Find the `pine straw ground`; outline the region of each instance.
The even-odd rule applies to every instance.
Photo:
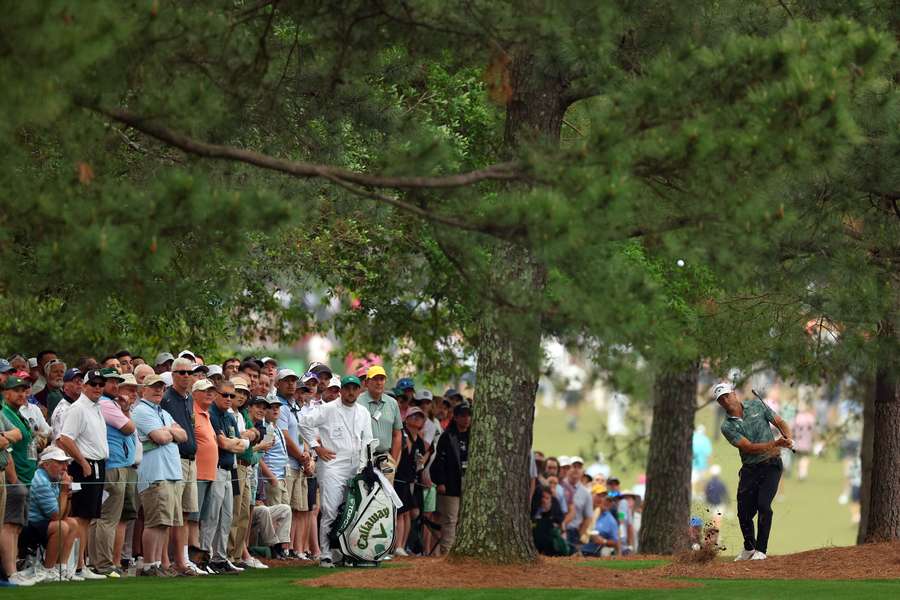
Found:
[[[547,558],[532,566],[487,566],[471,561],[453,561],[425,558],[395,560],[389,568],[369,569],[349,569],[298,582],[302,586],[331,588],[408,589],[481,589],[485,588],[600,589],[640,589],[692,587],[697,584],[685,579],[812,579],[817,580],[900,579],[900,542],[860,546],[827,548],[790,555],[772,557],[764,561],[732,563],[721,560],[705,563],[698,563],[681,558],[646,556],[619,559]],[[604,568],[591,562],[610,560],[618,561],[657,559],[663,558],[673,562],[649,568],[631,569]]]

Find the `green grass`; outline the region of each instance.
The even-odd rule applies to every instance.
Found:
[[[843,466],[833,452],[812,460],[809,477],[805,483],[784,477],[781,491],[773,506],[775,512],[773,530],[769,547],[770,554],[784,554],[824,547],[854,545],[856,537],[856,526],[851,523],[850,507],[836,502],[843,488]],[[577,432],[570,432],[566,427],[567,417],[564,411],[543,406],[539,401],[534,432],[534,447],[549,455],[567,455],[580,454],[591,463],[592,436],[606,428],[606,416],[586,403],[581,406]],[[713,406],[698,413],[698,422],[704,423],[714,442],[714,450],[710,462],[721,465],[724,479],[732,499],[736,490],[740,463],[738,453],[719,435]],[[741,537],[734,511],[735,507],[732,501],[723,523],[721,540],[730,553],[740,546]],[[611,465],[625,487],[631,487],[643,469],[643,465],[635,465],[625,460]],[[706,511],[706,507],[697,504],[693,513],[705,519],[712,516]],[[601,445],[598,449],[608,455],[610,450]]]
[[[425,593],[406,590],[314,589],[293,585],[297,580],[320,576],[324,572],[315,568],[276,568],[263,571],[249,571],[236,576],[228,576],[169,579],[129,578],[118,580],[61,584],[44,584],[5,592],[18,600],[69,600],[72,596],[88,597],[92,600],[115,600],[145,598],[160,600],[254,598],[269,600],[294,600],[300,597],[326,597],[337,600],[388,600],[403,596],[415,597]],[[843,600],[893,598],[900,597],[900,580],[884,581],[729,581],[710,580],[699,582],[702,587],[673,590],[510,590],[428,590],[427,597],[431,600],[454,600],[464,594],[467,600],[492,600],[527,595],[528,598],[555,600],[592,599],[649,599],[732,600],[767,598],[815,599],[839,597]],[[378,571],[373,569],[372,576],[377,577]]]
[[[615,570],[636,570],[653,568],[668,564],[669,561],[660,559],[610,560],[599,559],[597,560],[588,560],[580,562],[577,564],[591,567]]]

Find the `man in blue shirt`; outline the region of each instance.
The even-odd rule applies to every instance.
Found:
[[[619,537],[619,525],[613,513],[617,503],[617,498],[610,497],[607,493],[595,495],[602,511],[595,523],[594,529],[590,531],[590,542],[581,547],[582,554],[596,556],[607,556],[613,553],[621,554],[621,545]]]
[[[41,546],[45,547],[45,558],[42,565],[36,565],[35,573],[46,581],[58,581],[75,580],[74,572],[68,570],[64,564],[70,553],[79,530],[78,525],[74,518],[68,517],[71,477],[66,471],[72,459],[56,446],[49,446],[41,453],[39,467],[32,478],[28,510],[28,524],[23,532],[23,541],[26,547]]]
[[[188,439],[188,435],[161,406],[165,385],[160,376],[156,374],[145,377],[141,391],[142,398],[133,409],[132,416],[143,451],[143,457],[139,466],[137,488],[144,514],[144,526],[142,540],[144,556],[144,567],[140,575],[156,576],[169,567],[168,548],[169,528],[181,526],[183,521],[180,484],[183,472],[178,445]],[[177,561],[184,563],[183,554],[176,554]],[[187,569],[185,564],[178,564],[181,570]]]

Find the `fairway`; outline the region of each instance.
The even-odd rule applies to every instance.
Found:
[[[411,590],[327,589],[309,589],[298,585],[298,581],[323,575],[323,571],[314,567],[299,568],[289,567],[246,572],[239,575],[198,578],[159,579],[129,578],[117,581],[86,582],[74,584],[46,584],[5,593],[22,600],[66,600],[75,595],[89,597],[93,600],[120,600],[124,598],[152,598],[156,600],[182,600],[186,598],[254,597],[269,600],[294,599],[300,597],[326,597],[337,600],[374,600],[397,598],[399,594],[412,594]],[[527,594],[528,598],[569,600],[587,598],[621,599],[638,598],[680,598],[698,600],[727,598],[731,600],[764,598],[819,599],[823,597],[840,597],[844,599],[895,598],[900,596],[900,580],[878,581],[862,581],[700,580],[696,588],[654,590],[550,590],[532,589],[524,590],[504,589],[464,590],[468,600],[511,598]],[[431,600],[449,600],[460,597],[462,589],[423,590]],[[380,571],[372,570],[372,577],[378,577]],[[615,576],[611,570],[610,579]]]
[[[843,484],[842,466],[834,451],[827,451],[823,456],[814,458],[811,464],[809,478],[804,482],[784,477],[781,490],[773,505],[775,513],[770,549],[770,554],[785,554],[825,547],[853,545],[856,541],[856,526],[851,523],[850,506],[837,503]],[[539,402],[534,428],[534,449],[543,451],[546,456],[582,455],[589,465],[592,461],[592,449],[609,457],[609,449],[601,443],[595,443],[593,438],[604,439],[597,434],[606,430],[606,417],[585,402],[581,407],[577,430],[573,433],[566,428],[567,415],[564,411],[543,406]],[[710,464],[721,464],[722,478],[732,499],[722,527],[721,542],[727,548],[738,548],[741,538],[733,500],[738,480],[739,454],[720,436],[715,418],[715,407],[710,406],[698,412],[697,423],[703,423],[714,444]],[[644,467],[628,460],[625,455],[611,461],[612,472],[622,480],[623,488],[631,488]],[[711,516],[699,502],[694,508],[696,515],[706,520]]]

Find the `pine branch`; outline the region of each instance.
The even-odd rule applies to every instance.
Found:
[[[276,171],[302,178],[320,178],[342,183],[376,188],[419,189],[448,189],[468,186],[485,181],[511,181],[526,179],[522,164],[515,161],[495,164],[483,169],[443,176],[390,176],[362,173],[328,165],[287,160],[232,146],[207,143],[180,133],[123,109],[105,108],[81,102],[82,106],[123,124],[127,125],[168,145],[178,148],[187,153],[202,157],[227,160],[249,164],[264,169]],[[361,195],[372,196],[368,192]]]

